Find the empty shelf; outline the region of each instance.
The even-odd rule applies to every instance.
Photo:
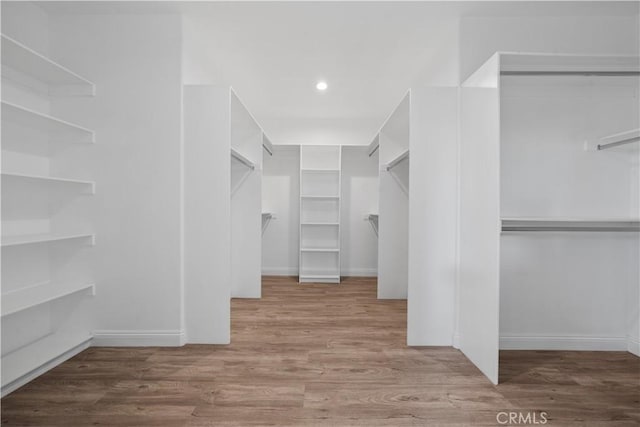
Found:
[[[50,59],[15,40],[5,35],[1,35],[2,65],[16,71],[24,74],[35,80],[44,84],[48,87],[47,91],[49,95],[69,95],[92,96],[95,94],[95,85],[91,82]],[[8,73],[3,73],[4,77]]]
[[[93,131],[69,122],[10,103],[2,101],[2,122],[6,121],[16,123],[34,129],[49,133],[61,142],[66,140],[70,142],[87,143],[93,143],[95,137]]]
[[[502,218],[502,231],[507,232],[527,232],[562,231],[585,232],[636,232],[640,231],[640,221],[636,219],[589,219],[535,218]]]
[[[34,175],[11,173],[1,173],[3,179],[14,179],[26,181],[40,182],[44,183],[77,185],[82,186],[90,187],[90,193],[95,194],[95,182],[91,181],[87,181],[63,178],[52,177],[46,176]]]
[[[301,169],[301,172],[306,173],[338,173],[341,171],[338,169],[310,169],[306,168],[308,169]]]
[[[2,295],[2,317],[6,316],[23,310],[80,292],[88,291],[91,295],[95,295],[95,286],[93,283],[87,284],[70,284],[64,285],[54,284],[50,282],[45,282],[40,284],[17,290]]]
[[[341,225],[337,222],[304,222],[300,224],[304,226],[338,226]]]
[[[330,283],[340,283],[340,274],[329,274],[325,273],[305,273],[299,275],[299,283],[311,283],[315,282]]]
[[[300,251],[303,252],[338,252],[341,250],[338,248],[301,248]]]
[[[94,242],[94,234],[72,234],[64,235],[42,234],[34,234],[32,235],[4,236],[3,235],[1,247],[6,247],[30,244],[37,244],[79,239],[90,239],[93,246]]]

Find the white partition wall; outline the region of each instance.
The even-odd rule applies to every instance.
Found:
[[[499,192],[499,100],[497,65],[498,58],[494,58],[470,81],[462,87],[461,100],[460,200],[459,233],[459,290],[458,299],[459,321],[458,329],[460,349],[494,384],[498,383],[499,322],[499,257],[500,251]]]
[[[340,253],[341,231],[340,217],[341,195],[341,146],[300,146],[300,240],[299,283],[312,282],[340,283]]]
[[[83,103],[77,96],[94,96],[94,84],[38,51],[2,34],[2,281],[2,395],[6,394],[90,345],[92,338],[92,300],[95,290],[91,260],[92,245],[96,244],[90,212],[96,185],[87,168],[95,141],[94,132],[77,123],[75,117]],[[62,112],[59,108],[61,101],[66,107]]]
[[[228,87],[201,86],[189,85],[184,87],[183,107],[184,125],[184,218],[185,326],[187,343],[225,344],[230,342],[231,253],[231,209],[230,204],[231,174],[229,157],[230,143],[230,93]]]
[[[496,384],[498,380],[498,349],[637,350],[639,265],[638,246],[637,172],[638,138],[624,138],[638,129],[638,58],[498,53],[468,79],[462,90],[462,171],[460,257],[460,320],[461,350]]]
[[[413,166],[420,165],[410,169],[409,214],[407,324],[407,341],[409,345],[452,345],[454,332],[456,267],[457,209],[458,98],[458,88],[450,87],[411,88],[410,125],[410,149]]]
[[[234,92],[231,90],[231,124],[230,133],[232,154],[231,159],[231,244],[231,297],[248,298],[261,298],[261,244],[262,222],[261,218],[262,210],[262,178],[263,134],[262,130]]]
[[[378,299],[407,299],[408,271],[409,171],[409,135],[410,113],[410,94],[406,94],[402,101],[389,117],[379,132],[379,157],[380,173],[379,177],[380,193],[379,199],[378,262]]]

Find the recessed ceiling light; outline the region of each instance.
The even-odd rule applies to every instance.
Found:
[[[324,91],[328,88],[328,84],[324,81],[319,81],[316,85],[316,89],[319,91]]]

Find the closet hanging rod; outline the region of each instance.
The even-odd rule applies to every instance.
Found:
[[[640,76],[640,71],[600,71],[596,70],[590,71],[536,71],[532,70],[528,71],[514,71],[504,70],[500,72],[500,76],[596,76],[627,77]]]
[[[502,226],[502,232],[640,232],[640,227],[636,226],[615,227],[599,226],[574,227],[560,226],[556,227],[552,226]]]
[[[631,143],[640,141],[640,136],[636,137],[629,138],[614,142],[602,144],[598,144],[597,146],[597,150],[603,150],[614,147],[624,145]]]
[[[401,162],[407,158],[409,157],[409,150],[407,150],[401,154],[386,165],[386,170],[388,171],[395,167],[396,166]]]
[[[379,144],[378,144],[374,146],[373,150],[370,151],[368,155],[370,158],[379,148]]]
[[[242,163],[248,167],[252,170],[255,170],[255,164],[235,150],[235,149],[231,148],[231,156],[235,158]]]

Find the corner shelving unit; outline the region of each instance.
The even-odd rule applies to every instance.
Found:
[[[96,286],[91,277],[88,255],[84,248],[95,244],[95,235],[90,230],[90,219],[86,217],[89,200],[83,196],[95,194],[95,181],[73,177],[81,168],[68,161],[63,150],[76,150],[70,146],[60,144],[95,144],[95,131],[55,115],[58,97],[95,96],[95,84],[9,36],[1,34],[3,98],[1,102],[2,122],[2,295],[1,311],[3,344],[2,353],[2,396],[8,393],[89,345],[91,338],[89,306],[84,297],[95,295]],[[64,101],[65,111],[72,111],[69,103]],[[54,190],[65,189],[64,197]]]
[[[300,230],[299,283],[311,282],[332,283],[340,283],[340,205],[341,183],[341,146],[300,146]]]

